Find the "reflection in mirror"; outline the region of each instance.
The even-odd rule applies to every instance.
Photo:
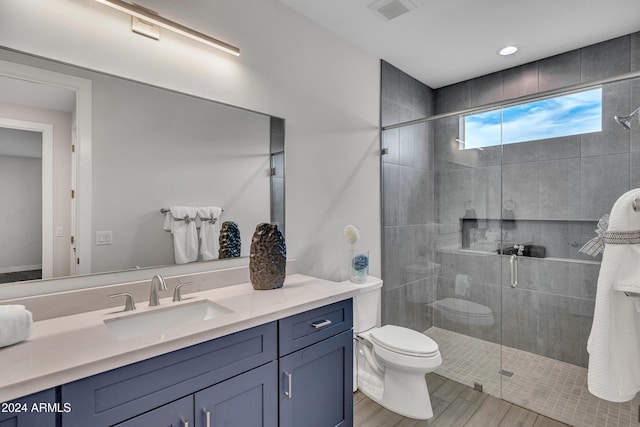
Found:
[[[0,127],[0,198],[2,199],[4,220],[0,221],[0,234],[5,243],[0,246],[0,283],[24,280],[42,279],[43,270],[42,249],[42,144],[42,134],[35,131],[5,127]]]
[[[0,274],[42,269],[42,278],[101,273],[176,264],[175,233],[165,230],[165,216],[160,210],[175,206],[198,208],[215,207],[224,208],[217,222],[233,221],[240,228],[242,257],[248,255],[251,237],[256,225],[263,222],[276,222],[284,232],[284,120],[200,98],[11,51],[0,49],[0,62],[13,63],[89,80],[91,100],[90,111],[82,111],[82,105],[72,107],[37,103],[50,97],[33,91],[34,87],[47,90],[51,85],[30,82],[0,70],[3,83],[0,99],[0,128],[12,127],[2,125],[2,119],[52,124],[54,135],[63,137],[63,141],[52,141],[51,169],[48,173],[42,158],[40,167],[30,167],[41,174],[52,174],[49,181],[42,175],[33,175],[31,181],[51,182],[51,194],[46,197],[44,188],[40,189],[42,207],[15,201],[21,212],[0,212],[0,223],[13,225],[21,243],[30,242],[29,252],[42,255],[13,261],[3,255],[0,259]],[[11,188],[14,198],[27,196],[16,183],[27,185],[27,180],[15,175],[2,179],[1,193]],[[83,137],[77,126],[83,127],[79,119],[90,116],[89,138]],[[8,239],[3,239],[2,250],[17,255],[18,247]],[[198,262],[203,260],[199,234],[196,239]],[[65,116],[66,122],[49,119],[46,115]],[[52,211],[48,213],[43,203],[49,198]],[[65,89],[75,101],[74,90]],[[7,157],[0,151],[0,163]],[[35,220],[21,211],[38,216]],[[89,208],[81,207],[89,199]],[[88,175],[91,182],[81,182]],[[14,281],[15,274],[4,281]],[[43,227],[32,226],[34,221]],[[27,238],[26,229],[33,235]]]

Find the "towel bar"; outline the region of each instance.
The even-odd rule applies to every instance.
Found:
[[[165,214],[171,211],[167,208],[161,208],[160,211],[161,213]],[[222,209],[222,212],[224,212],[224,209]]]
[[[212,214],[210,217],[207,217],[203,218],[199,216],[196,216],[202,220],[200,221],[208,221],[214,224],[217,222],[217,218],[214,218]],[[175,221],[186,221],[188,225],[191,221],[196,221],[196,218],[191,218],[187,216],[183,217],[185,218],[174,218]],[[169,213],[170,211],[169,209],[165,208],[161,208],[160,211],[163,214]],[[220,211],[224,212],[224,208]]]

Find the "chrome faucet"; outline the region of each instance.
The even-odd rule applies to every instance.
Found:
[[[160,275],[155,275],[152,279],[150,291],[149,306],[155,306],[159,305],[159,300],[158,291],[166,291],[167,287],[163,277]]]

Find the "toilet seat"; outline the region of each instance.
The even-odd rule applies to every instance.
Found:
[[[403,355],[415,357],[434,357],[439,355],[439,348],[436,342],[422,333],[403,327],[392,325],[386,325],[372,330],[369,335],[372,342],[389,351]]]

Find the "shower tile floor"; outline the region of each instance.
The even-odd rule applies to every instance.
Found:
[[[612,403],[597,398],[590,394],[587,388],[587,369],[524,351],[500,345],[436,327],[432,327],[423,333],[438,342],[443,358],[443,365],[434,372],[459,383],[473,387],[476,382],[482,384],[484,392],[498,397],[538,413],[576,427],[619,427],[640,426],[638,419],[638,408],[640,404],[640,396],[636,396],[631,402],[621,403]]]

